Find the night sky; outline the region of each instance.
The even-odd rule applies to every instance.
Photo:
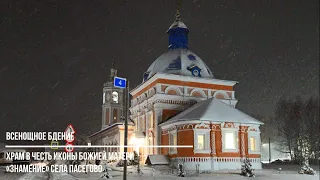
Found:
[[[73,124],[78,134],[89,134],[101,128],[101,120],[102,90],[103,84],[108,78],[112,60],[115,60],[119,76],[129,78],[133,87],[141,83],[143,74],[154,60],[167,50],[168,42],[167,29],[175,19],[176,1],[118,0],[37,1],[29,0],[22,1],[8,0],[1,0],[0,49],[1,60],[0,65],[0,121],[0,141],[5,139],[5,131],[63,131],[69,123]],[[189,48],[200,57],[210,68],[216,78],[239,81],[236,87],[236,96],[239,101],[237,108],[249,114],[257,114],[263,116],[273,116],[275,104],[282,97],[293,98],[299,94],[303,97],[318,96],[319,86],[319,8],[318,0],[281,0],[265,1],[257,0],[243,1],[229,0],[192,0],[183,2],[180,16],[189,28]]]

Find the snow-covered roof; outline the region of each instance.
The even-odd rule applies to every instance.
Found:
[[[189,29],[187,27],[182,21],[178,20],[179,21],[174,21],[173,23],[169,28],[167,32],[171,29],[175,28],[179,28],[177,27],[182,28]]]
[[[162,155],[148,155],[147,159],[146,160],[145,164],[152,165],[169,165],[169,161],[167,157],[168,156]]]
[[[124,121],[123,123],[121,122],[117,122],[119,123],[115,123],[105,128],[100,130],[101,131],[98,131],[90,135],[89,138],[90,138],[101,133],[106,131],[112,128],[113,127],[117,126],[124,125]],[[134,126],[134,123],[129,121],[128,122],[128,126]]]
[[[211,71],[208,67],[202,60],[201,58],[194,53],[188,49],[179,48],[177,49],[169,50],[169,51],[163,54],[159,57],[151,64],[146,73],[147,73],[145,77],[144,76],[144,81],[148,79],[158,72],[188,76],[202,77],[207,78],[213,78],[213,75]],[[199,74],[195,74],[193,70],[198,70]]]
[[[246,124],[263,124],[263,123],[254,118],[227,104],[216,98],[210,98],[210,99],[202,101],[194,105],[182,112],[165,122],[160,125],[166,125],[175,122],[180,121],[199,120],[203,121],[220,122],[232,122]]]

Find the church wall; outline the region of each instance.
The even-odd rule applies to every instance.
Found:
[[[178,130],[178,145],[194,145],[194,132],[192,129],[189,129],[185,130]],[[179,157],[209,157],[210,155],[210,153],[194,153],[194,149],[192,148],[179,148],[177,149],[178,153],[176,154],[171,155],[172,158]]]
[[[165,145],[163,146],[169,145],[169,136],[167,132],[166,134],[162,134],[161,143],[161,145]],[[163,148],[161,148],[161,154],[164,155],[168,155],[169,151],[169,148],[165,147]]]
[[[221,85],[224,83],[227,84],[229,83],[225,81],[221,82],[222,84],[214,84],[207,80],[203,80],[205,83],[201,80],[196,82],[192,82],[187,79],[176,80],[172,79],[161,78],[153,77],[155,78],[142,84],[139,90],[135,90],[131,93],[132,97],[130,110],[132,119],[138,119],[148,112],[150,108],[149,106],[153,105],[152,111],[154,127],[154,136],[153,141],[154,145],[159,145],[163,143],[169,143],[163,141],[164,135],[163,137],[159,128],[158,124],[163,122],[174,116],[186,108],[195,103],[212,97],[211,93],[219,91],[224,92],[229,92],[233,94],[233,85]],[[154,152],[155,154],[167,152],[169,150],[158,148],[154,148]],[[140,119],[137,125],[141,124]],[[198,154],[199,157],[204,155]],[[230,103],[229,99],[226,103]],[[234,96],[232,101],[235,101]],[[219,83],[221,81],[216,81]],[[145,137],[148,138],[148,135]]]
[[[249,146],[248,139],[248,134],[247,130],[250,129],[248,126],[239,126],[239,124],[233,123],[223,123],[219,124],[210,125],[210,153],[194,153],[194,148],[177,148],[177,153],[173,154],[169,154],[169,148],[162,148],[162,155],[169,155],[169,157],[172,161],[173,165],[177,165],[179,161],[184,161],[185,167],[191,170],[195,170],[195,165],[200,163],[200,170],[236,170],[241,168],[241,163],[243,158],[247,155],[255,169],[261,169],[260,151],[255,154],[250,154],[248,150]],[[184,124],[172,125],[170,129],[162,129],[162,138],[161,145],[170,145],[169,134],[175,131],[175,128],[177,128],[177,145],[195,145],[194,136],[194,129],[198,124]],[[237,135],[237,149],[233,152],[223,152],[223,131],[229,131],[228,128],[232,129]],[[246,154],[242,155],[241,153],[243,147]],[[256,130],[251,132],[257,133],[257,128],[254,129]],[[199,129],[203,129],[205,127],[198,127]],[[242,133],[245,136],[241,136]],[[213,153],[213,148],[215,150]]]
[[[110,109],[108,108],[106,108],[105,122],[105,124],[108,126],[110,123]]]

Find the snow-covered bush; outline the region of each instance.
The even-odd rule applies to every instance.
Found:
[[[316,173],[316,171],[314,169],[307,165],[303,165],[300,170],[299,172],[300,174],[304,174],[315,175]]]
[[[244,162],[241,169],[241,175],[243,175],[249,177],[255,177],[254,172],[253,174],[254,169],[252,169],[252,166],[248,158],[246,158],[245,157]]]

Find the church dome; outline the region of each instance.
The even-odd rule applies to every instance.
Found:
[[[188,49],[188,35],[189,31],[186,25],[180,20],[180,15],[178,11],[176,15],[176,19],[174,22],[169,28],[167,32],[169,36],[169,45],[168,47],[169,51],[163,54],[154,61],[150,66],[143,76],[143,82],[150,78],[155,74],[160,72],[163,73],[174,74],[186,76],[190,76],[208,78],[213,78],[213,74],[206,64],[194,53]]]
[[[178,49],[173,49],[163,54],[154,61],[150,66],[147,71],[144,75],[144,80],[148,79],[158,72],[188,76],[202,77],[207,78],[213,78],[213,75],[211,71],[205,63],[194,53],[188,49],[180,48],[176,48]]]

